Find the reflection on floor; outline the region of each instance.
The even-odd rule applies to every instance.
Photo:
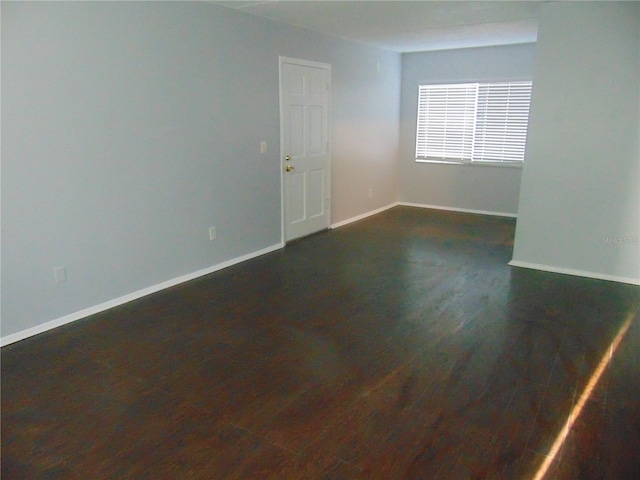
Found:
[[[463,479],[498,478],[593,479],[640,478],[640,289],[635,286],[507,267],[512,251],[514,220],[398,207],[373,217],[296,243],[279,251],[6,347],[2,349],[2,479]],[[580,410],[559,445],[555,447],[569,416],[581,402]],[[582,395],[603,359],[607,358],[589,396]],[[627,318],[630,326],[612,354],[612,343]]]

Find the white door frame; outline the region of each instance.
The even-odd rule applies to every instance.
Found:
[[[285,186],[284,180],[285,166],[284,137],[283,124],[284,113],[283,100],[282,66],[284,63],[323,69],[328,70],[329,80],[329,89],[327,101],[327,150],[328,154],[327,197],[327,207],[328,213],[327,228],[330,228],[331,222],[331,168],[332,160],[331,149],[332,145],[331,136],[331,82],[332,68],[331,64],[283,56],[279,56],[279,102],[280,124],[280,178],[281,186],[280,190],[281,194],[281,243],[285,245],[285,194],[284,190]]]

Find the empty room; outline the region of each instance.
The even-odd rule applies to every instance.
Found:
[[[255,1],[77,2],[1,1],[1,471],[2,479],[416,479],[640,479],[640,2],[486,1]]]

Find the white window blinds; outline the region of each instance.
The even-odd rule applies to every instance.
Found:
[[[420,85],[419,90],[416,158],[446,160],[451,159],[470,160],[472,152],[476,110],[477,84],[456,84],[454,85]]]
[[[521,163],[524,159],[531,91],[531,82],[506,82],[504,83],[477,83],[434,85],[420,85],[419,90],[416,147],[416,159],[458,162],[480,162]]]

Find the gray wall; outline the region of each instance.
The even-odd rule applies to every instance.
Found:
[[[640,279],[640,97],[640,5],[636,2],[553,2],[544,5],[540,24],[526,161],[523,175],[513,263],[555,270],[562,270],[639,283]]]
[[[400,201],[426,205],[512,214],[517,214],[521,169],[516,167],[503,167],[422,163],[415,162],[415,145],[418,85],[422,84],[485,81],[532,80],[535,44],[518,45],[404,54],[402,58],[402,79],[399,184],[398,196]]]
[[[2,2],[2,333],[4,337],[270,247],[281,243],[278,55],[331,63],[333,68],[333,97],[332,222],[337,222],[395,202],[400,82],[400,55],[298,29],[202,2],[66,2],[56,3]],[[59,265],[67,268],[67,282],[55,285],[52,270]],[[209,242],[207,227],[216,225],[218,240]],[[268,142],[268,154],[260,155],[260,141]]]

